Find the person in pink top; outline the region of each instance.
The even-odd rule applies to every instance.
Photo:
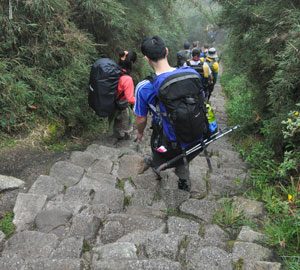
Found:
[[[131,115],[132,115],[131,109],[129,105],[134,105],[135,101],[134,92],[134,83],[132,78],[130,75],[132,68],[133,64],[137,58],[137,54],[132,51],[119,51],[119,61],[118,63],[121,68],[123,73],[119,80],[117,90],[117,108],[116,112],[114,116],[113,131],[116,138],[120,140],[125,139],[130,139],[130,133],[133,129],[133,124]]]

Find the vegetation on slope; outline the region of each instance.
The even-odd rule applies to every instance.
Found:
[[[219,18],[221,25],[227,27],[229,31],[224,63],[226,72],[223,74],[222,83],[228,98],[227,110],[232,124],[238,123],[243,125],[243,129],[236,137],[236,141],[239,142],[241,152],[247,161],[252,165],[251,176],[251,183],[254,188],[248,192],[249,196],[264,201],[269,214],[269,219],[264,225],[269,238],[269,243],[277,249],[278,253],[284,260],[287,269],[297,269],[300,261],[299,255],[300,249],[300,173],[300,82],[299,78],[300,70],[300,6],[299,1],[277,1],[265,0],[261,1],[237,0],[218,0],[223,8]]]

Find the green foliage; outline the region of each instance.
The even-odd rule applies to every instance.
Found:
[[[284,143],[281,128],[281,122],[284,120],[287,113],[296,109],[295,104],[299,102],[299,82],[300,60],[299,54],[300,40],[299,32],[300,26],[300,10],[299,1],[277,1],[265,0],[261,1],[237,0],[220,0],[215,1],[222,4],[223,8],[220,18],[220,24],[229,28],[230,32],[226,52],[227,56],[225,60],[226,64],[234,75],[243,76],[246,80],[248,85],[246,92],[250,92],[252,103],[255,107],[255,112],[258,117],[259,121],[257,128],[265,137],[268,145],[275,150],[277,154],[283,154]],[[245,94],[243,99],[246,100],[250,98]]]
[[[171,59],[175,57],[175,53],[179,47],[179,42],[186,34],[185,17],[180,15],[180,10],[175,2],[170,0],[156,1],[115,0],[111,1],[48,0],[44,1],[35,0],[31,1],[12,1],[12,19],[8,15],[8,1],[2,1],[0,7],[0,68],[0,131],[12,134],[33,129],[40,118],[55,122],[64,123],[66,134],[79,133],[98,124],[96,118],[87,103],[87,89],[90,67],[94,60],[103,55],[116,59],[116,48],[133,49],[139,52],[140,42],[144,36],[158,34],[164,38],[170,50]],[[148,74],[150,70],[146,62],[142,59],[135,63],[133,77],[137,81]]]
[[[5,234],[7,238],[13,234],[15,229],[15,227],[13,223],[13,213],[9,212],[7,213],[5,213],[1,219],[0,217],[0,231],[1,231]]]
[[[256,122],[255,107],[253,100],[253,96],[250,88],[248,84],[245,76],[241,75],[234,75],[231,73],[227,73],[225,72],[221,78],[222,83],[224,87],[223,88],[230,101],[226,106],[227,113],[230,117],[229,124],[240,124],[243,130],[247,130],[252,129]]]
[[[230,233],[231,237],[234,238],[234,237],[240,228],[244,225],[250,225],[251,223],[244,215],[241,211],[237,210],[234,206],[232,200],[228,199],[224,199],[223,202],[222,206],[216,211],[213,218],[213,222],[221,227]]]

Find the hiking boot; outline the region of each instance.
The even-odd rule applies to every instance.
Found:
[[[178,189],[184,190],[185,191],[190,192],[190,185],[188,185],[188,181],[185,179],[179,179],[178,184]]]
[[[143,171],[145,171],[149,169],[151,167],[153,167],[153,161],[152,157],[145,157],[144,160],[144,167]]]

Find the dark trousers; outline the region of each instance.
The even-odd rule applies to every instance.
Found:
[[[153,166],[156,168],[175,157],[181,154],[183,150],[180,147],[178,143],[173,143],[168,141],[166,137],[163,133],[162,127],[156,125],[152,126],[153,131],[151,137],[151,146],[153,162]],[[199,150],[186,157],[187,162],[185,163],[183,159],[179,160],[170,166],[169,168],[175,167],[175,174],[181,179],[189,180],[189,162],[199,154],[201,150]],[[161,153],[155,150],[161,146],[163,146],[168,150],[164,153]]]

